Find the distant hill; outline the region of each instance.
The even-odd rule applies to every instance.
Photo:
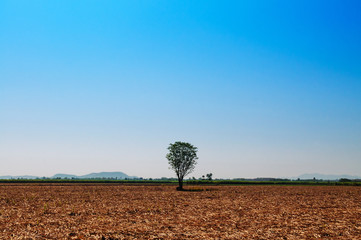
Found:
[[[126,179],[124,178],[131,179],[139,178],[135,176],[130,176],[122,172],[101,172],[99,173],[92,173],[78,177],[81,178],[85,179],[94,178],[111,178]]]
[[[135,179],[139,177],[134,176],[130,176],[122,172],[100,172],[98,173],[92,173],[84,175],[79,176],[75,175],[63,174],[57,174],[51,177],[52,178],[69,178],[88,179],[100,179],[107,178],[126,179]]]
[[[78,178],[78,176],[69,174],[56,174],[50,178],[56,178],[54,179],[59,178],[63,178],[61,179],[66,178],[70,178],[68,179],[74,178]]]
[[[41,177],[27,175],[17,176],[12,176],[8,175],[6,176],[0,176],[0,179],[36,179]]]
[[[313,174],[304,174],[297,177],[297,178],[304,179],[313,179],[313,178],[325,180],[338,180],[342,178],[351,179],[361,179],[361,177],[360,176],[344,175],[331,175],[315,173],[311,173]]]
[[[97,173],[92,173],[84,175],[79,176],[70,174],[56,174],[53,176],[49,178],[54,179],[59,179],[57,178],[66,179],[64,178],[71,179],[101,179],[105,178],[122,179],[138,179],[139,177],[134,176],[130,176],[122,172],[101,172]],[[13,176],[7,175],[9,176],[0,176],[0,179],[31,179],[44,178],[42,177],[25,175],[23,176]]]

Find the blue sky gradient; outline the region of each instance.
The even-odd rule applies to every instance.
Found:
[[[147,177],[174,176],[168,167],[165,155],[168,144],[175,141],[187,141],[199,147],[199,164],[192,176],[199,177],[211,171],[215,177],[229,178],[242,177],[289,177],[311,172],[361,175],[361,28],[361,1],[0,1],[0,160],[1,164],[0,175],[18,175],[27,174],[47,176],[62,172],[77,174],[104,171],[123,171],[131,175]]]

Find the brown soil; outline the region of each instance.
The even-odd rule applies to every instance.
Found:
[[[193,191],[176,191],[175,186],[84,185],[75,184],[61,185],[33,185],[29,184],[17,185],[2,184],[0,188],[0,239],[361,239],[361,187],[329,186],[236,186],[190,187]]]

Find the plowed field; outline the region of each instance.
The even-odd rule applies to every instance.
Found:
[[[16,185],[2,184],[0,188],[0,239],[319,239],[361,239],[361,187],[321,186],[239,186],[187,187],[195,191],[176,192],[174,186],[83,185],[76,184],[62,185]]]

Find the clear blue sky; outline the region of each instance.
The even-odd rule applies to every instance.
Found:
[[[361,1],[191,1],[3,1],[0,5],[0,174],[49,176],[58,173],[83,174],[102,171],[122,171],[128,174],[146,177],[173,176],[165,157],[169,143],[180,140],[190,142],[199,148],[199,162],[192,176],[198,177],[211,171],[215,177],[229,178],[244,177],[289,177],[311,172],[361,175]]]

